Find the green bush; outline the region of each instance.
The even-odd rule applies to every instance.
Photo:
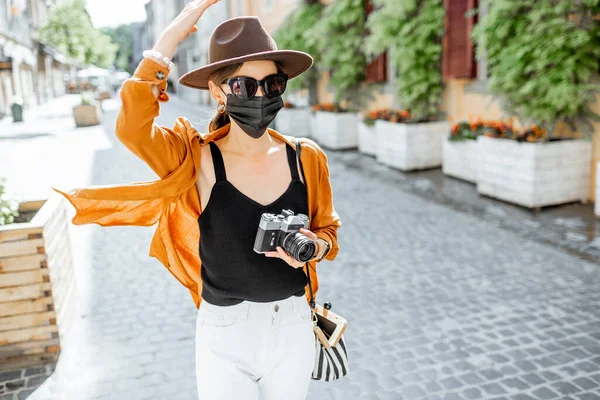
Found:
[[[472,35],[477,45],[478,58],[486,57],[489,77],[488,82],[489,91],[500,98],[506,112],[519,116],[523,121],[532,122],[553,132],[557,121],[566,121],[573,129],[589,135],[593,130],[590,119],[600,118],[590,110],[588,104],[594,101],[600,86],[593,80],[597,77],[600,55],[600,22],[592,17],[600,11],[600,0],[541,0],[533,1],[495,0],[489,3],[489,12],[474,29]]]
[[[366,39],[364,48],[367,55],[374,56],[390,49],[390,60],[396,71],[397,94],[403,107],[409,110],[415,120],[424,120],[438,114],[442,98],[443,86],[441,70],[442,46],[442,39],[444,32],[444,10],[442,0],[371,0],[376,8],[369,16],[366,24],[371,33]]]
[[[355,103],[357,99],[352,96],[352,92],[365,77],[366,59],[362,49],[365,32],[365,19],[364,0],[336,0],[330,5],[325,7],[320,20],[306,33],[307,43],[314,48],[321,58],[319,66],[332,71],[330,82],[336,89],[335,103],[341,100],[348,100]]]
[[[6,192],[5,187],[6,177],[0,177],[0,225],[5,225],[13,223],[15,217],[19,216],[18,207],[19,209],[19,203],[17,199],[10,196]]]
[[[93,105],[95,101],[94,97],[94,93],[89,91],[87,91],[81,93],[81,105]]]
[[[277,44],[279,49],[288,49],[302,51],[309,54],[313,57],[314,65],[320,64],[320,53],[314,44],[309,43],[307,32],[319,21],[324,6],[318,2],[308,5],[302,5],[290,14],[274,34],[274,38]],[[317,69],[313,67],[298,77],[289,81],[288,86],[288,90],[296,90],[308,88],[319,79]]]

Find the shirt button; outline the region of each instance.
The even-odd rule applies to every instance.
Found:
[[[164,73],[165,72],[160,71],[159,70],[156,74],[157,79],[162,80],[163,80],[165,76]]]
[[[279,309],[279,306],[277,305],[274,306],[274,310],[276,313]]]

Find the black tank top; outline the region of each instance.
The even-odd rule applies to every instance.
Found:
[[[293,268],[280,258],[270,257],[256,253],[253,249],[260,219],[263,213],[280,214],[283,209],[291,209],[295,214],[302,213],[308,216],[307,189],[299,177],[294,149],[286,143],[286,149],[292,180],[286,191],[276,200],[265,207],[242,193],[227,180],[222,154],[215,142],[209,142],[216,178],[208,203],[198,219],[201,233],[200,247],[202,288],[202,298],[212,304],[226,306],[237,304],[245,300],[260,302],[267,302],[283,299],[293,295],[300,296],[304,295],[307,278],[302,268]]]

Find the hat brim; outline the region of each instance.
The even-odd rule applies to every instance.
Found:
[[[179,83],[185,86],[198,89],[210,89],[208,84],[210,75],[217,70],[232,64],[258,60],[268,60],[280,62],[290,79],[296,77],[310,68],[313,63],[313,59],[308,53],[292,50],[277,50],[250,54],[214,63],[192,70],[180,77]]]

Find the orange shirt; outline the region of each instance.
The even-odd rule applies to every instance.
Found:
[[[131,225],[136,226],[150,226],[158,223],[150,245],[149,255],[158,259],[190,293],[198,309],[202,300],[201,262],[199,252],[200,231],[198,221],[201,211],[200,201],[196,183],[200,163],[201,147],[228,134],[230,125],[208,133],[199,133],[185,117],[179,117],[172,129],[158,125],[153,121],[159,113],[159,102],[169,101],[165,91],[168,68],[146,57],[140,63],[133,76],[123,83],[121,90],[122,107],[117,118],[116,135],[125,146],[150,166],[161,179],[120,185],[99,185],[65,191],[52,187],[56,191],[66,197],[77,211],[71,222],[77,225],[94,223],[103,226]],[[302,145],[301,161],[303,166],[308,194],[308,201],[310,224],[309,229],[329,243],[330,249],[324,259],[334,260],[339,250],[336,230],[342,225],[340,219],[333,206],[328,164],[326,155],[316,143],[306,138],[300,138]],[[311,260],[309,277],[315,296],[318,290],[317,262]],[[295,138],[267,129],[269,134],[295,147]],[[157,100],[151,91],[153,84],[158,84],[160,94]],[[310,298],[307,284],[305,291],[306,300]]]

